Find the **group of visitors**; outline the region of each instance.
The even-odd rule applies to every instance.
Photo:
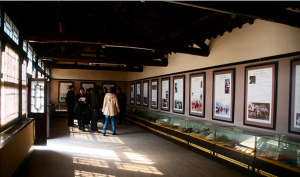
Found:
[[[112,134],[116,136],[115,127],[115,118],[118,117],[119,121],[119,125],[123,125],[123,120],[126,125],[125,111],[126,99],[126,95],[122,92],[120,87],[117,88],[111,87],[108,94],[106,86],[101,93],[101,88],[98,84],[95,88],[88,89],[86,94],[83,92],[85,91],[83,87],[80,87],[79,91],[80,93],[75,96],[75,85],[71,85],[66,97],[66,101],[68,110],[68,126],[74,126],[74,113],[77,114],[78,125],[78,129],[85,132],[85,126],[91,122],[91,132],[101,133],[99,132],[97,127],[97,123],[102,112],[105,118],[104,117],[103,135],[105,136],[108,123],[109,123],[109,117],[111,120],[112,130]]]

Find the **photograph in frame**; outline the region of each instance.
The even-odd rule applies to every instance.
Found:
[[[173,112],[178,113],[184,114],[185,102],[184,103],[185,97],[185,75],[181,75],[183,76],[174,76],[173,79],[173,86],[174,84],[173,93]]]
[[[142,97],[143,105],[144,107],[148,107],[149,101],[149,81],[143,81],[143,99]]]
[[[206,78],[205,73],[196,73],[190,75],[190,89],[189,96],[190,100],[189,107],[189,114],[192,115],[201,117],[205,117],[205,76]]]
[[[110,91],[110,88],[113,87],[116,89],[116,83],[102,83],[102,90],[105,88],[107,88],[107,93],[111,92]]]
[[[58,101],[60,103],[65,103],[66,101],[66,97],[67,93],[70,89],[70,86],[74,84],[74,82],[63,81],[59,81],[59,86],[58,90],[59,88]]]
[[[155,80],[151,80],[151,102],[150,102],[151,104],[151,108],[158,109],[158,79],[153,79]]]
[[[81,87],[83,87],[85,91],[85,95],[86,94],[86,90],[91,88],[95,89],[95,82],[81,82]]]
[[[300,59],[293,59],[295,60],[291,60],[290,73],[290,95],[289,114],[289,133],[299,134],[300,136]]]
[[[212,114],[213,116],[213,120],[215,120],[229,122],[233,123],[234,121],[234,98],[235,92],[234,88],[235,78],[235,69],[225,69],[227,70],[214,71],[213,74],[213,110]]]
[[[277,63],[266,63],[268,64],[245,66],[245,92],[244,115],[244,125],[253,126],[262,128],[271,129],[275,130],[276,112],[275,114],[276,99]]]
[[[132,83],[130,85],[130,104],[133,105],[135,104],[135,85],[136,84]]]
[[[161,110],[170,111],[169,100],[170,102],[170,77],[166,77],[168,78],[162,78],[161,81],[161,88],[162,86],[161,95]]]
[[[136,85],[136,104],[137,106],[141,106],[141,82],[137,82]]]

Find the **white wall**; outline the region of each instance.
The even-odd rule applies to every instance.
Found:
[[[51,69],[51,79],[63,79],[82,80],[93,80],[120,81],[127,81],[128,76],[128,72],[114,71],[102,71],[92,70],[72,69]]]
[[[130,72],[128,74],[128,81],[129,81],[172,73],[196,69],[225,64],[248,60],[283,54],[300,51],[300,29],[281,24],[259,20],[255,20],[252,25],[246,24],[240,29],[237,28],[233,29],[231,33],[226,32],[223,36],[219,36],[215,39],[211,39],[209,45],[210,51],[210,55],[206,57],[184,54],[175,54],[169,55],[169,63],[168,67],[149,67],[151,66],[144,67],[144,72],[138,74]]]

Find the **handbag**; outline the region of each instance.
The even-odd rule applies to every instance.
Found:
[[[79,114],[80,110],[79,111],[79,107],[77,103],[76,104],[73,111],[74,114]]]

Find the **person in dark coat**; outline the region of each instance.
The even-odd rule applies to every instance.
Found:
[[[100,95],[100,99],[101,109],[103,109],[103,105],[105,94],[107,93],[107,89],[108,88],[104,87]],[[101,117],[103,117],[103,114],[101,110]],[[103,120],[103,125],[105,122],[105,117]]]
[[[90,96],[90,102],[92,118],[91,121],[91,131],[98,133],[99,133],[98,129],[97,128],[97,122],[99,117],[100,109],[102,109],[102,105],[100,103],[100,99],[99,92],[101,89],[101,88],[98,84],[95,89],[96,90],[92,92]]]
[[[82,87],[81,86],[79,90],[80,92],[80,93],[76,95],[74,102],[78,105],[79,109],[79,113],[77,115],[78,122],[78,126],[79,130],[85,131],[85,117],[86,101],[86,94],[84,94],[84,88]]]
[[[74,114],[73,112],[75,105],[74,101],[75,97],[75,85],[71,85],[69,88],[71,89],[67,92],[66,99],[66,101],[68,113],[68,126],[72,126],[76,125],[74,123]]]
[[[123,120],[125,125],[126,125],[125,109],[126,103],[126,96],[122,91],[121,93],[121,89],[119,86],[117,89],[117,96],[120,109],[120,113],[118,114],[119,124],[117,125],[121,125],[123,124]]]
[[[90,102],[91,88],[90,89],[86,89],[86,108],[85,112],[86,110],[85,115],[86,115],[85,120],[85,125],[89,125],[90,124],[92,115],[91,116]]]

